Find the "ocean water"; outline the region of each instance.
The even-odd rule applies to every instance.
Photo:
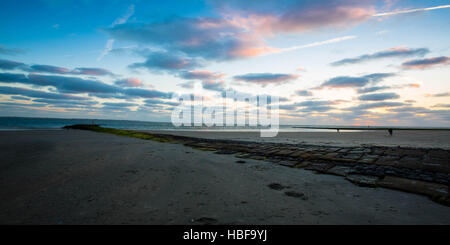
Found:
[[[258,131],[263,127],[252,127],[248,126],[240,127],[236,126],[232,127],[175,127],[169,122],[149,122],[143,121],[121,120],[87,119],[72,119],[50,118],[15,117],[0,117],[0,130],[26,130],[49,129],[60,129],[64,126],[78,124],[97,124],[103,127],[122,129],[145,130],[185,130],[218,131]],[[293,128],[293,125],[280,125],[280,131],[316,131],[314,132],[321,131],[323,132],[332,131],[336,130],[320,129],[305,129]]]
[[[169,129],[174,126],[170,123],[148,122],[139,121],[123,120],[83,119],[72,119],[50,118],[43,118],[21,117],[0,117],[0,130],[18,130],[47,129],[60,129],[65,126],[69,125],[80,124],[90,124],[94,123],[104,127],[123,129],[150,130],[163,129]]]
[[[15,117],[0,117],[0,130],[25,130],[48,129],[60,129],[64,126],[78,124],[97,124],[103,127],[122,129],[143,130],[184,130],[207,131],[258,131],[264,127],[243,126],[225,127],[175,127],[169,122],[150,122],[144,121],[122,120],[88,119],[72,119],[50,118]],[[325,129],[328,128],[338,127],[336,125],[320,126],[322,129],[307,128],[316,126],[312,125],[302,125],[300,126],[305,128],[296,128],[301,125],[281,125],[279,127],[279,132],[336,132],[336,129]],[[341,128],[341,132],[361,132],[358,130],[346,130],[344,129],[360,128],[356,126],[338,126]],[[399,128],[409,128],[407,127],[396,127]],[[446,130],[450,130],[447,126]]]

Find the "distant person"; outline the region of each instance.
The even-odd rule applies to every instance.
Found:
[[[388,131],[391,137],[393,134],[393,129],[388,129]]]

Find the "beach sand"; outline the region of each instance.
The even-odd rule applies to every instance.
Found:
[[[160,130],[158,131],[147,131],[154,133],[163,133],[175,135],[215,139],[243,140],[259,142],[289,143],[296,144],[300,143],[303,144],[335,146],[343,147],[350,146],[358,147],[363,145],[368,146],[393,146],[425,148],[435,148],[450,149],[450,131],[430,130],[431,131],[417,130],[394,130],[393,136],[390,136],[386,130],[368,131],[362,131],[358,132],[354,131],[328,132],[279,132],[276,137],[268,138],[261,138],[259,132],[225,132],[203,131],[170,131]]]
[[[38,130],[34,131],[0,131],[0,199],[0,224],[7,224],[450,224],[450,208],[436,203],[424,196],[381,188],[358,187],[339,176],[316,174],[312,171],[290,168],[267,162],[248,159],[240,159],[230,155],[220,155],[187,147],[180,144],[172,144],[79,130]],[[230,137],[245,138],[244,134],[218,134],[189,132],[200,137]],[[292,140],[281,133],[279,140]],[[358,138],[353,132],[351,138]],[[326,136],[318,136],[322,141]],[[431,138],[427,144],[434,142]]]

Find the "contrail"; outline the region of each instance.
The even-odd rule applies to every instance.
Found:
[[[116,25],[123,24],[127,22],[129,18],[133,15],[135,10],[135,6],[133,5],[134,4],[130,5],[126,14],[125,15],[121,17],[116,19],[111,25],[111,27],[114,27]],[[100,61],[105,56],[112,50],[115,39],[108,39],[104,49],[103,51],[97,59],[97,61]]]
[[[324,41],[316,42],[304,45],[291,47],[282,49],[278,49],[274,51],[270,53],[279,53],[296,50],[306,48],[324,45],[327,44],[339,42],[347,40],[356,38],[356,36],[343,36],[345,37],[340,37]],[[387,16],[401,14],[417,12],[424,11],[429,11],[439,9],[450,8],[450,5],[442,5],[440,6],[432,7],[415,9],[403,10],[391,12],[381,13],[374,14],[373,17]]]
[[[401,14],[417,12],[424,11],[429,11],[433,10],[446,8],[450,8],[450,5],[443,5],[439,6],[426,8],[413,9],[396,11],[393,12],[381,13],[374,14],[373,17],[387,16]]]
[[[274,53],[278,53],[291,51],[305,48],[314,47],[329,44],[343,41],[356,38],[358,36],[343,36],[345,37],[340,37],[327,40],[318,42],[314,42],[309,44],[297,46],[290,47],[288,48],[280,49],[274,52]]]
[[[105,56],[112,50],[113,46],[115,40],[113,39],[108,39],[106,44],[105,47],[105,48],[97,59],[97,61],[99,61]]]

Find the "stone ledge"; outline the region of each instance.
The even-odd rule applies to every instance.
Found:
[[[346,179],[355,184],[359,186],[368,187],[377,187],[377,182],[379,179],[378,177],[369,175],[350,174],[346,176]]]
[[[413,193],[426,195],[434,199],[443,200],[441,201],[449,200],[449,187],[446,185],[428,182],[403,178],[396,177],[392,176],[387,176],[384,178],[379,180],[376,184],[382,187],[404,191]]]

